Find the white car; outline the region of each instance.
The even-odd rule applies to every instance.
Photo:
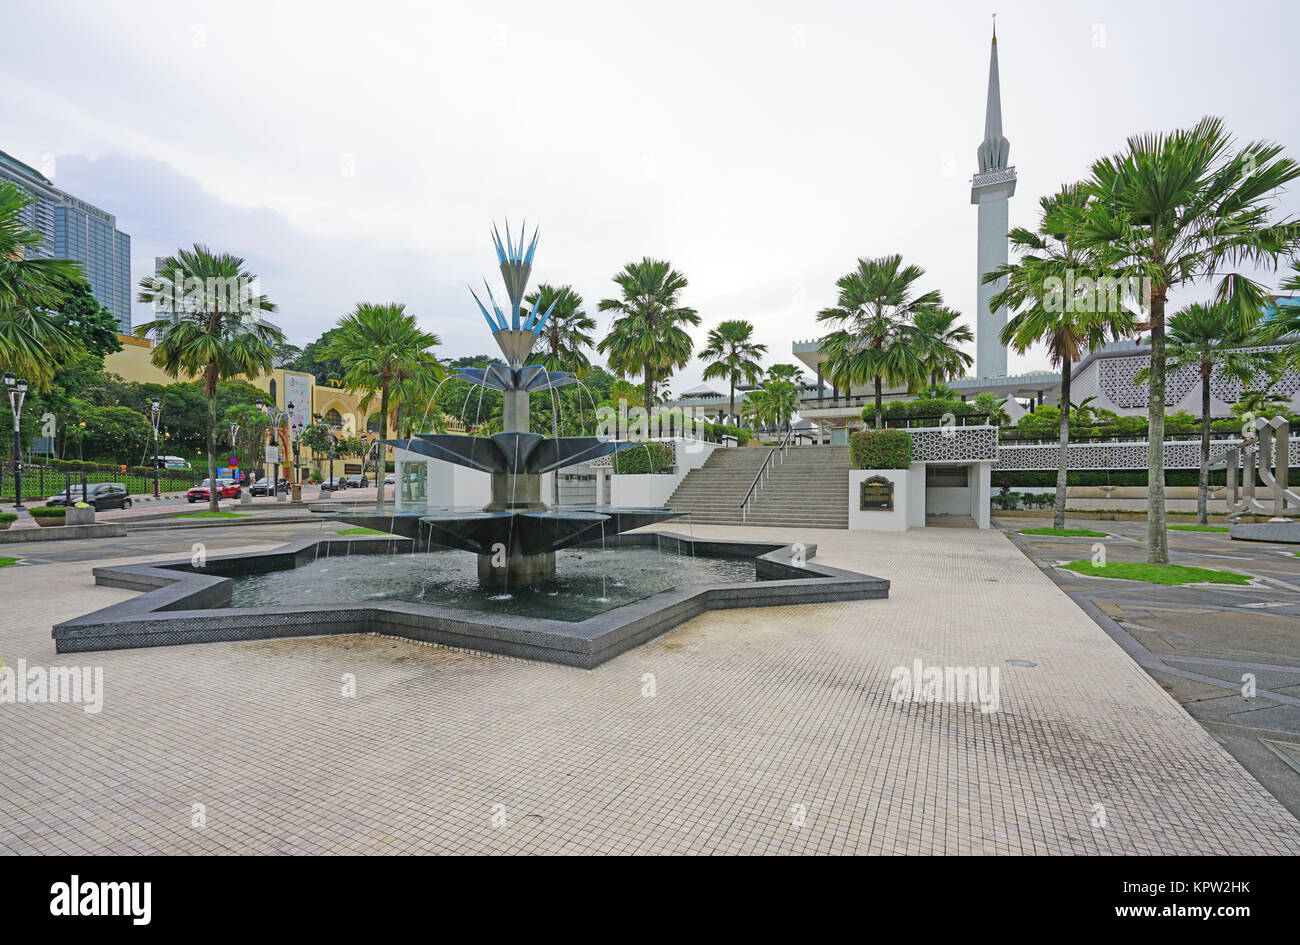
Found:
[[[385,476],[384,481],[385,485],[391,485],[395,484],[395,474],[390,473]]]

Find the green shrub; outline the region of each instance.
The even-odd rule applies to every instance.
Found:
[[[16,513],[0,513],[0,524],[11,523],[17,520],[18,516]]]
[[[612,469],[615,474],[639,474],[660,473],[670,469],[672,462],[668,449],[661,443],[653,442],[646,442],[637,444],[615,453],[612,459]]]
[[[739,446],[747,446],[751,438],[751,431],[732,424],[705,423],[700,425],[704,436],[719,438],[724,435],[736,437]]]
[[[29,509],[29,513],[34,518],[60,518],[64,517],[66,513],[66,508],[59,506],[46,506]]]
[[[850,452],[852,469],[905,469],[911,465],[912,441],[910,435],[903,429],[883,429],[879,430],[856,431],[850,435]]]

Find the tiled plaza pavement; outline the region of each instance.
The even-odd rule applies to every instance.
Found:
[[[1061,589],[1084,606],[1097,624],[1132,655],[1175,699],[1294,814],[1300,814],[1300,558],[1295,544],[1237,541],[1222,532],[1168,531],[1172,563],[1244,573],[1257,579],[1254,586],[1206,585],[1170,586],[1084,576],[1054,566],[1059,562],[1091,557],[1094,539],[1018,534],[1019,529],[1044,525],[1042,520],[998,516],[996,520]],[[1145,561],[1146,522],[1069,521],[1066,525],[1109,533],[1103,541],[1110,561]],[[1247,674],[1255,679],[1256,693],[1247,699],[1241,690]]]
[[[0,628],[0,653],[8,664],[103,665],[107,693],[99,716],[69,705],[0,705],[0,848],[19,853],[101,852],[1110,853],[1300,853],[1300,825],[1000,532],[934,529],[898,535],[770,529],[763,535],[819,543],[819,560],[891,579],[891,599],[710,613],[590,671],[362,636],[175,647],[59,657],[49,636],[52,623],[125,598],[130,592],[92,587],[88,561],[0,570],[8,619]],[[1000,669],[1000,711],[983,715],[975,705],[893,703],[890,673],[918,658],[928,666],[988,666]],[[696,527],[699,536],[754,537],[753,529]],[[355,674],[356,698],[342,697],[343,674]],[[204,804],[205,826],[191,826],[196,804]]]

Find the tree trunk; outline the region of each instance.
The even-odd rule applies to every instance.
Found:
[[[1165,425],[1166,371],[1165,309],[1166,299],[1166,288],[1153,289],[1150,306],[1151,334],[1149,422],[1148,529],[1148,564],[1169,565],[1166,523],[1163,444]]]
[[[376,466],[375,470],[377,494],[377,508],[383,508],[385,504],[386,449],[382,441],[388,438],[388,416],[389,394],[388,383],[385,379],[381,384],[381,402],[380,441],[376,449]]]
[[[1198,480],[1197,517],[1198,524],[1204,525],[1208,523],[1208,487],[1211,429],[1211,390],[1210,385],[1213,366],[1213,361],[1203,363],[1201,370],[1202,376],[1202,392],[1201,403],[1202,417],[1200,467]]]
[[[735,406],[735,375],[731,375],[730,380],[730,397],[729,404],[731,417],[735,418],[736,413]]]
[[[209,365],[207,369],[208,378],[206,386],[210,391],[208,397],[207,442],[209,482],[209,511],[215,513],[219,510],[220,491],[217,481],[216,473],[217,465],[215,452],[216,448],[217,404],[215,377],[215,365]]]
[[[1059,452],[1054,509],[1053,528],[1064,529],[1066,517],[1066,499],[1068,476],[1070,398],[1071,374],[1071,363],[1068,357],[1062,359],[1061,399],[1059,437]]]
[[[875,425],[877,429],[883,428],[883,411],[882,380],[880,376],[875,376],[874,382]]]
[[[649,418],[654,400],[654,378],[651,365],[647,362],[644,366],[644,393],[643,391],[644,402],[643,406],[646,412],[646,431],[649,432]]]

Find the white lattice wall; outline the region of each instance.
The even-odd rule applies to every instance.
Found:
[[[1147,469],[1149,465],[1149,444],[1145,442],[1118,442],[1114,443],[1073,443],[1068,446],[1067,469]],[[1054,444],[1004,445],[998,447],[994,471],[1051,470],[1058,468],[1059,446]],[[1200,444],[1198,440],[1165,442],[1164,447],[1164,464],[1166,469],[1200,469]],[[1289,466],[1294,469],[1300,466],[1300,436],[1290,439]],[[1222,454],[1226,449],[1241,442],[1237,440],[1211,440],[1211,457]]]
[[[991,426],[953,426],[944,428],[923,428],[907,430],[913,441],[912,459],[916,462],[966,462],[995,460],[998,451],[997,430]]]
[[[1149,354],[1139,354],[1131,356],[1097,358],[1091,366],[1072,379],[1071,401],[1078,403],[1088,396],[1095,395],[1099,402],[1095,406],[1126,412],[1144,409],[1148,406],[1149,387],[1146,382],[1136,386],[1133,381],[1138,372],[1149,365]],[[1199,370],[1189,366],[1167,374],[1166,407],[1169,412],[1184,410],[1199,416],[1201,411]],[[1215,370],[1210,383],[1212,416],[1226,415],[1229,407],[1240,399],[1244,385]],[[1293,406],[1300,407],[1300,371],[1288,369],[1273,388],[1292,399]],[[1279,350],[1276,346],[1243,349],[1244,351],[1263,352]],[[1254,380],[1253,387],[1264,379],[1262,375]]]

